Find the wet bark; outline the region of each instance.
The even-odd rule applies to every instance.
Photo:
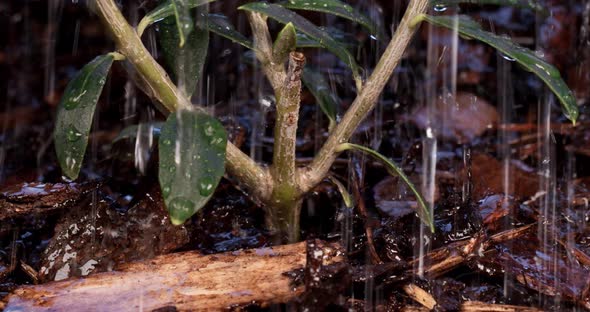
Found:
[[[306,243],[287,245],[205,256],[193,251],[160,256],[148,261],[125,264],[118,267],[116,271],[92,275],[84,279],[72,279],[35,286],[27,286],[17,289],[6,299],[4,308],[9,311],[88,311],[98,309],[108,311],[129,311],[165,309],[184,311],[220,310],[247,305],[254,302],[262,306],[290,301],[303,293],[304,287],[293,287],[291,279],[283,273],[304,269],[306,262]],[[325,244],[323,261],[325,265],[336,263],[343,261],[337,246]]]

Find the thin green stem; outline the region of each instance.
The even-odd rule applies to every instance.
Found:
[[[120,53],[126,56],[127,60],[132,64],[143,79],[151,95],[155,97],[157,101],[163,105],[167,111],[174,111],[178,108],[187,108],[191,106],[190,102],[187,100],[168,77],[164,69],[154,60],[137,35],[134,29],[130,26],[113,0],[94,0],[96,12],[111,34]]]

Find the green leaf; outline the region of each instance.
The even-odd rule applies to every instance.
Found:
[[[460,16],[458,20],[454,17],[450,16],[439,16],[421,15],[417,21],[425,20],[434,25],[447,28],[454,29],[458,26],[458,32],[464,37],[476,39],[485,43],[495,48],[505,55],[513,59],[527,70],[532,72],[542,80],[552,91],[557,97],[561,103],[566,117],[575,123],[579,114],[577,104],[573,94],[561,77],[560,73],[556,68],[539,57],[532,51],[516,44],[507,38],[499,36],[481,29],[480,25],[468,17],[464,16]]]
[[[446,6],[462,4],[462,3],[469,4],[489,5],[510,6],[521,8],[525,8],[530,9],[536,11],[543,12],[547,10],[536,1],[532,0],[431,0],[430,3],[436,11],[444,11],[446,8]]]
[[[196,111],[180,110],[175,113],[171,113],[161,130],[159,141],[159,179],[163,197],[173,224],[178,225],[183,223],[205,205],[213,193],[224,173],[227,136],[225,129],[218,120],[204,113]]]
[[[208,21],[208,29],[212,32],[217,34],[243,46],[249,49],[254,49],[251,41],[236,30],[235,29],[226,16],[219,14],[209,14]]]
[[[311,92],[320,108],[329,119],[330,123],[329,129],[332,129],[336,125],[337,119],[337,101],[332,93],[329,85],[320,72],[316,71],[309,66],[305,66],[303,71],[302,80],[307,89]]]
[[[287,0],[278,4],[288,9],[314,11],[336,15],[350,20],[359,24],[366,28],[372,34],[377,35],[376,26],[369,18],[353,9],[351,6],[343,2],[336,0],[316,0],[312,1],[308,0]]]
[[[83,67],[69,83],[65,90],[58,108],[54,137],[56,151],[58,160],[65,176],[73,180],[77,178],[83,161],[88,141],[88,137],[91,127],[96,106],[106,80],[108,73],[115,58],[114,54],[110,53],[106,55],[99,56]]]
[[[171,75],[176,82],[177,86],[189,97],[194,93],[197,83],[201,77],[206,59],[209,42],[209,31],[204,27],[207,16],[200,12],[198,15],[200,19],[197,23],[196,29],[188,35],[185,46],[179,47],[177,43],[179,39],[180,35],[171,17],[167,18],[159,24],[158,36],[166,62],[171,70]]]
[[[301,16],[279,5],[262,2],[253,2],[239,7],[238,9],[261,13],[268,16],[283,24],[292,23],[296,28],[298,30],[304,33],[320,43],[320,45],[332,52],[346,64],[351,68],[358,90],[362,86],[362,82],[359,72],[359,67],[356,62],[354,57],[349,51],[330,36],[331,35]]]
[[[168,0],[163,3],[147,14],[140,22],[137,27],[137,31],[140,37],[142,35],[146,28],[153,24],[166,18],[175,15],[177,10],[177,2],[181,0]],[[215,1],[216,0],[182,0],[184,7],[187,11],[193,8]]]
[[[409,179],[405,174],[402,169],[383,155],[374,150],[360,145],[349,143],[343,143],[336,148],[337,152],[341,152],[347,150],[357,150],[366,153],[382,163],[386,168],[390,174],[398,176],[410,189],[415,196],[419,204],[418,214],[423,223],[429,227],[433,234],[435,230],[432,215],[426,204],[424,199],[413,183]]]
[[[186,0],[171,0],[172,8],[173,8],[177,31],[178,31],[178,37],[179,47],[183,47],[188,37],[194,29],[193,21],[191,17],[189,8],[187,5]]]
[[[342,32],[341,30],[331,27],[319,27],[326,32],[336,41],[345,48],[349,50],[354,50],[358,44],[358,40],[352,35],[348,33]],[[297,32],[297,48],[324,48],[318,41],[301,32]]]
[[[112,144],[126,139],[136,139],[138,134],[139,128],[146,129],[150,129],[153,137],[158,138],[163,124],[163,122],[149,122],[133,125],[127,126],[113,139]]]
[[[338,189],[338,190],[342,197],[344,203],[347,208],[353,208],[354,206],[353,198],[346,188],[339,180],[332,176],[328,176],[328,178]]]
[[[295,28],[292,23],[287,23],[283,29],[279,33],[273,45],[273,57],[275,62],[280,63],[284,63],[288,59],[289,53],[295,51],[296,45],[297,45],[296,41],[297,37],[296,33]]]

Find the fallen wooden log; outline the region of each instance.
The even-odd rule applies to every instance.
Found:
[[[95,274],[83,279],[72,279],[33,286],[27,286],[17,289],[5,299],[5,311],[150,311],[157,309],[164,309],[177,311],[218,310],[255,303],[264,306],[275,303],[287,302],[304,292],[303,286],[295,287],[284,273],[303,268],[306,263],[306,243],[302,243],[204,256],[194,252],[185,252],[159,256],[151,260],[126,264],[118,267],[117,271]],[[342,261],[341,251],[337,245],[324,244],[323,249],[323,260],[326,265]]]

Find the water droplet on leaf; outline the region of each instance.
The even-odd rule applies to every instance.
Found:
[[[70,126],[67,131],[66,136],[68,141],[72,142],[76,142],[77,141],[82,137],[82,133],[79,132],[74,126]]]
[[[213,179],[210,177],[203,177],[199,183],[198,187],[199,189],[199,193],[203,196],[208,196],[213,193],[214,189]]]
[[[171,189],[169,186],[167,186],[162,189],[162,194],[164,198],[166,198],[170,195]]]
[[[507,55],[503,54],[501,54],[504,59],[508,61],[512,62],[516,61],[516,59]]]
[[[168,204],[168,209],[170,213],[171,218],[171,222],[176,225],[182,224],[188,217],[193,214],[195,205],[194,202],[184,197],[174,197]]]

